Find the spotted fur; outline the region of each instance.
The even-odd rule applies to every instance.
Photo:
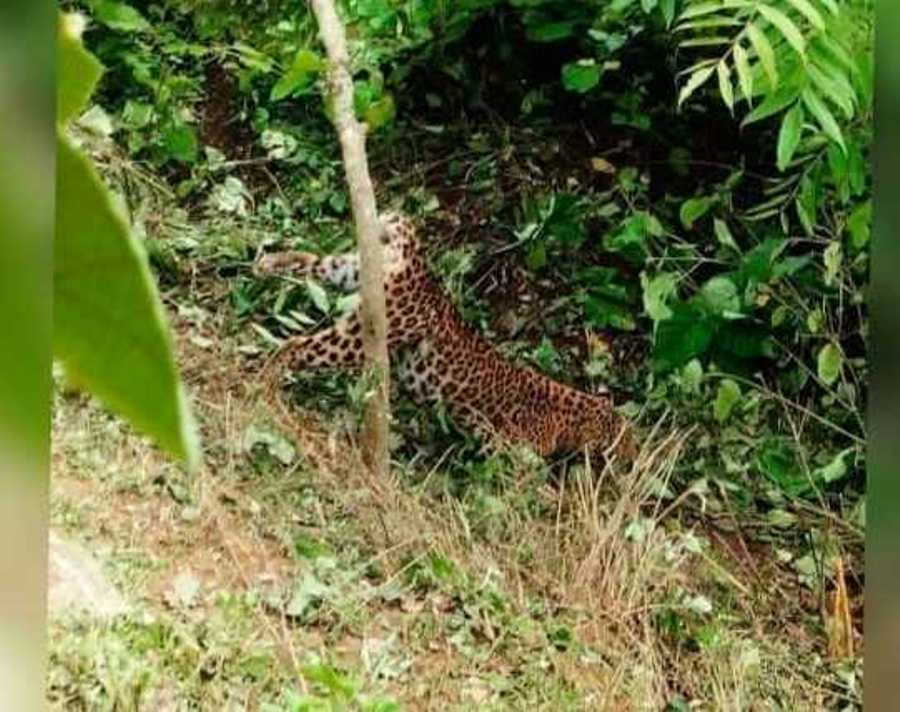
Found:
[[[635,448],[628,423],[615,412],[610,394],[589,394],[560,383],[532,369],[511,363],[466,323],[425,266],[412,222],[396,214],[381,215],[385,261],[385,288],[388,325],[388,346],[403,386],[418,403],[442,403],[456,422],[485,436],[496,437],[505,442],[529,444],[541,455],[584,448],[603,449],[613,445],[619,454],[633,458]],[[312,334],[293,337],[284,344],[280,361],[292,369],[361,368],[364,358],[358,310],[354,310],[327,329]],[[257,263],[256,273],[307,276],[327,281],[349,292],[357,289],[359,278],[358,256],[353,253],[324,257],[301,252],[268,254]]]

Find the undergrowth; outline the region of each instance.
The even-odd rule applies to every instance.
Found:
[[[641,458],[632,468],[569,457],[541,463],[525,453],[486,456],[439,411],[422,412],[396,393],[392,480],[372,483],[360,465],[354,435],[363,389],[347,374],[292,374],[291,400],[320,456],[311,460],[260,405],[254,380],[273,345],[293,333],[321,328],[347,305],[341,296],[313,284],[254,279],[249,267],[260,250],[294,248],[327,253],[351,249],[350,219],[337,147],[317,96],[318,57],[309,17],[280,3],[143,3],[142,16],[108,14],[121,3],[66,3],[96,17],[86,41],[109,68],[94,107],[81,119],[78,136],[123,198],[143,238],[178,332],[180,361],[203,423],[207,465],[193,481],[86,403],[60,395],[56,411],[55,524],[106,548],[115,578],[137,602],[129,616],[109,624],[64,619],[53,627],[50,698],[61,709],[201,708],[268,709],[507,709],[847,709],[859,705],[863,563],[869,179],[865,161],[872,134],[865,40],[847,71],[856,90],[852,116],[840,119],[840,145],[817,113],[798,137],[785,136],[790,101],[741,129],[719,92],[682,94],[680,41],[666,26],[696,3],[611,3],[603,13],[555,2],[464,3],[440,17],[416,15],[427,3],[348,2],[358,53],[358,110],[372,125],[369,148],[381,208],[399,207],[416,217],[431,265],[464,316],[510,356],[587,390],[607,385],[644,434]],[[841,586],[848,597],[855,650],[849,658],[834,652]],[[846,2],[850,37],[868,38],[864,2]],[[756,61],[754,107],[776,94]],[[791,47],[766,26],[781,62]]]

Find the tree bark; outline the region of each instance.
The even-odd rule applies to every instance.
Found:
[[[332,102],[334,124],[340,141],[360,257],[360,311],[363,344],[368,367],[375,376],[375,389],[366,406],[363,458],[376,476],[383,477],[388,474],[389,366],[381,236],[383,229],[378,218],[376,203],[368,165],[365,143],[366,126],[356,120],[353,108],[353,86],[344,27],[337,14],[333,0],[310,0],[319,28],[319,33],[328,57],[328,99]]]

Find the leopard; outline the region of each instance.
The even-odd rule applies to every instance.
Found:
[[[638,455],[633,425],[617,411],[607,387],[591,394],[556,380],[528,366],[511,361],[471,325],[465,322],[448,293],[427,267],[424,251],[412,218],[397,212],[385,212],[380,215],[388,351],[402,389],[420,406],[441,405],[456,425],[495,445],[525,445],[542,457],[585,450],[631,461]],[[365,364],[358,292],[352,296],[351,307],[328,328],[284,339],[278,355],[279,367],[295,371],[330,369],[362,370]],[[360,285],[360,259],[357,251],[321,256],[307,251],[263,253],[254,263],[253,272],[259,277],[290,277],[311,279],[332,285],[345,292],[356,293]]]

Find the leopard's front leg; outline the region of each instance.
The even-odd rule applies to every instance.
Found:
[[[253,269],[255,276],[281,276],[310,277],[327,282],[344,291],[351,292],[359,288],[359,253],[353,252],[337,255],[319,256],[309,252],[289,251],[266,254],[260,257],[254,265]]]

